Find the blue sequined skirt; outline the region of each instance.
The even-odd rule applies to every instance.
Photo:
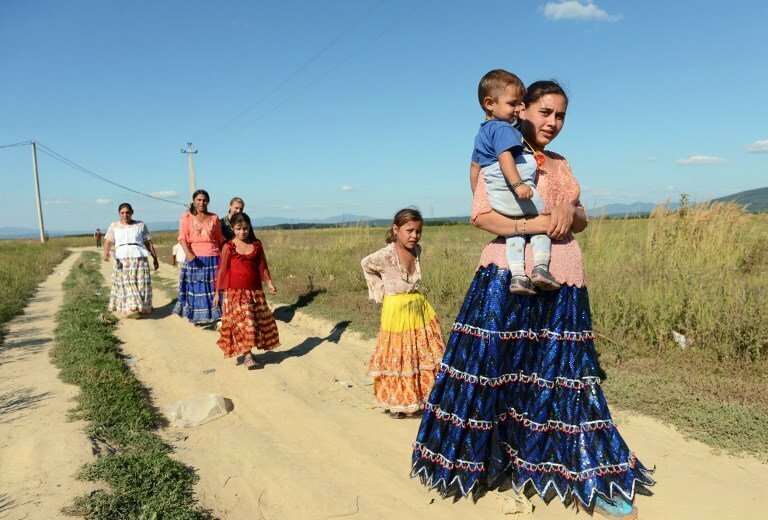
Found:
[[[652,485],[650,474],[625,444],[614,424],[601,389],[600,369],[594,347],[587,288],[562,285],[562,289],[525,298],[509,293],[510,272],[492,265],[478,269],[452,330],[438,376],[427,403],[413,451],[412,475],[446,496],[465,496],[491,488],[511,486],[518,491],[530,482],[545,500],[557,494],[563,502],[575,498],[589,508],[597,494],[610,499],[618,494],[632,501],[637,483]]]
[[[221,316],[220,310],[213,306],[214,288],[214,279],[219,260],[218,255],[208,257],[197,257],[191,262],[184,262],[180,270],[179,281],[178,299],[173,309],[174,313],[187,318],[191,323],[204,324],[218,320]]]

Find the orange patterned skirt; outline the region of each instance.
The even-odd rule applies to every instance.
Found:
[[[374,377],[374,404],[393,412],[413,413],[423,408],[433,385],[445,348],[439,321],[433,309],[422,294],[418,293],[385,295],[382,306],[381,327],[377,340],[376,346],[369,363],[369,374]]]
[[[264,350],[272,350],[280,345],[278,331],[274,317],[268,306],[262,290],[230,289],[224,292],[222,303],[222,323],[220,331],[220,337],[216,344],[222,349],[226,357],[230,357],[250,352],[253,347]]]

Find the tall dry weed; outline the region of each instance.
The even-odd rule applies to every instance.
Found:
[[[658,208],[648,219],[620,221],[599,220],[590,224],[585,246],[596,330],[620,343],[632,343],[645,352],[666,348],[676,348],[671,331],[682,333],[689,341],[691,347],[715,354],[720,359],[758,360],[765,357],[768,334],[767,280],[768,254],[765,246],[768,226],[765,216],[749,214],[735,204],[714,203],[690,207],[685,203],[675,212],[668,207]]]

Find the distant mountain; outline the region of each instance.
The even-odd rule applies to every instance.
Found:
[[[587,212],[590,217],[625,217],[649,215],[655,207],[661,205],[656,203],[638,202],[637,203],[625,204],[616,203],[594,208],[587,208]],[[675,208],[679,206],[679,203],[674,203],[669,206]]]
[[[768,187],[755,189],[741,192],[716,199],[712,202],[733,202],[742,205],[748,205],[747,210],[751,212],[763,212],[768,211]]]

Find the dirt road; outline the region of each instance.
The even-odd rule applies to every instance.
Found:
[[[372,341],[363,341],[347,330],[345,323],[333,324],[314,319],[285,307],[277,310],[282,346],[275,352],[258,354],[264,368],[249,371],[224,357],[215,344],[217,333],[195,327],[171,313],[171,299],[155,287],[155,312],[147,319],[121,321],[117,331],[137,376],[151,391],[155,407],[162,408],[183,398],[211,391],[231,399],[235,409],[225,417],[197,427],[160,432],[176,449],[175,456],[196,469],[201,479],[196,489],[200,502],[225,519],[298,519],[317,520],[350,515],[360,519],[512,518],[501,513],[506,495],[491,493],[475,503],[466,500],[455,503],[443,500],[408,477],[412,444],[419,420],[394,420],[371,408],[371,385],[365,374]],[[760,517],[768,506],[768,466],[752,458],[716,454],[699,442],[689,441],[673,429],[647,417],[613,411],[623,436],[646,464],[657,465],[655,495],[636,499],[643,520],[679,520],[750,519]],[[573,519],[576,513],[555,502],[547,506],[535,498],[536,511],[527,519]],[[71,470],[50,466],[49,474],[64,482],[71,482]],[[34,375],[48,358],[41,352],[35,364],[16,369]],[[28,434],[34,430],[27,415],[14,422]],[[1,423],[3,455],[15,449],[6,443],[6,422]],[[156,275],[174,279],[177,273],[165,264]],[[48,461],[41,457],[33,459],[42,476]],[[8,507],[0,509],[15,518],[18,506]],[[19,487],[3,493],[17,498]],[[111,267],[105,263],[102,270],[108,280]],[[67,396],[48,398],[66,403]]]

